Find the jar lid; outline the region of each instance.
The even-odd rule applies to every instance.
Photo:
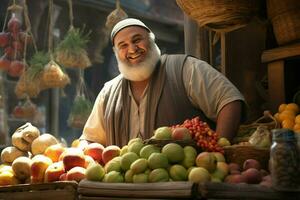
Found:
[[[290,129],[286,129],[285,128],[281,129],[275,129],[271,130],[272,134],[272,139],[275,140],[292,141],[296,139],[295,136],[294,132]]]

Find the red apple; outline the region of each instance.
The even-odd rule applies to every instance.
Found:
[[[31,171],[31,183],[40,183],[44,182],[44,177],[46,169],[52,164],[52,160],[49,158],[43,155],[39,154],[40,155],[37,155],[32,158]]]
[[[60,178],[59,176],[59,181],[67,181],[67,173],[63,173],[64,174],[61,174]]]
[[[11,62],[11,64],[8,69],[8,74],[13,77],[17,77],[21,76],[21,75],[25,69],[25,65],[24,63],[20,61],[15,60]]]
[[[78,182],[86,177],[85,176],[86,169],[82,167],[75,167],[71,169],[67,172],[66,177],[67,180],[74,180]]]
[[[103,150],[102,155],[102,159],[104,163],[105,164],[115,157],[119,156],[120,155],[120,151],[121,151],[119,147],[115,145],[112,145],[108,146]]]
[[[44,182],[50,182],[59,181],[61,175],[65,173],[64,165],[62,161],[58,162],[56,162],[52,164],[49,166],[48,167],[45,172]]]
[[[60,144],[55,144],[53,145],[52,145],[46,148],[45,153],[44,151],[44,155],[48,157],[54,162],[58,162],[61,155],[65,150],[65,148]]]
[[[188,129],[184,127],[175,127],[177,128],[173,129],[172,134],[172,139],[177,140],[188,140],[192,139],[191,134],[189,130],[190,129]]]
[[[84,154],[92,157],[93,159],[99,163],[103,162],[102,161],[102,153],[104,149],[104,146],[102,144],[96,143],[90,143],[84,150]]]
[[[62,154],[63,156],[63,158],[62,158],[64,165],[66,171],[68,171],[74,167],[84,167],[85,165],[85,161],[84,154],[82,150],[77,148],[69,148]]]

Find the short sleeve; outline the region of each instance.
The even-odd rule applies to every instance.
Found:
[[[196,107],[202,110],[207,117],[214,121],[216,121],[219,111],[227,104],[233,101],[240,100],[244,102],[245,100],[243,96],[235,86],[222,74],[216,70],[206,62],[200,60],[193,57],[188,57],[184,65],[183,72],[183,80],[187,95],[192,104]]]

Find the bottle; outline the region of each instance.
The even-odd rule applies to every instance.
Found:
[[[300,159],[299,152],[297,146],[297,141],[293,131],[289,129],[272,129],[272,143],[270,151],[270,168],[272,183],[273,188],[278,190],[285,191],[290,191],[299,188],[299,181],[300,169],[299,171],[300,163]]]

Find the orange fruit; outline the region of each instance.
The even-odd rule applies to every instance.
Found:
[[[293,130],[300,130],[300,124],[298,124],[296,123],[293,128]]]
[[[280,114],[279,113],[275,113],[274,115],[274,119],[275,118],[277,122],[281,122],[279,116]]]
[[[300,114],[298,114],[295,118],[295,122],[296,124],[300,124]]]
[[[287,105],[288,104],[281,104],[278,109],[279,114],[280,113],[285,110],[285,109]]]
[[[289,119],[286,119],[282,121],[282,128],[284,128],[293,129],[294,125],[295,125],[293,120]]]
[[[295,119],[295,115],[294,111],[290,110],[286,110],[282,111],[279,115],[279,119],[281,122],[285,120],[286,119],[294,120]]]
[[[285,110],[292,110],[296,113],[295,114],[299,113],[299,106],[295,103],[289,103],[288,105],[287,103]]]

